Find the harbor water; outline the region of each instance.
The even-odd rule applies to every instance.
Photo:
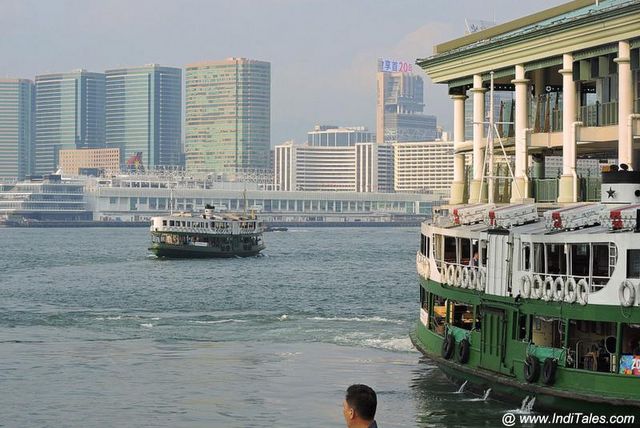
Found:
[[[341,401],[347,385],[366,382],[378,392],[378,422],[381,427],[500,426],[502,413],[515,406],[463,392],[412,347],[408,336],[418,318],[418,282],[415,270],[415,253],[419,240],[419,228],[301,228],[265,234],[267,248],[261,258],[196,260],[157,260],[148,253],[149,236],[146,228],[52,229],[0,229],[0,426],[151,426],[258,427],[343,426]]]

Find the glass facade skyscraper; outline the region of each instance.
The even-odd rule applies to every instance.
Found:
[[[185,152],[186,168],[191,171],[229,173],[255,169],[266,169],[269,165],[270,141],[270,63],[242,58],[230,58],[226,60],[191,64],[186,66],[186,129]]]
[[[41,75],[36,76],[36,139],[35,170],[36,174],[46,174],[56,170],[59,165],[58,153],[60,149],[93,148],[105,147],[105,74],[79,70],[68,73],[64,73]]]
[[[122,162],[141,151],[144,167],[169,166],[180,165],[182,148],[181,140],[182,69],[151,64],[139,67],[106,70],[106,138],[107,146],[120,148]]]
[[[34,95],[34,85],[32,81],[24,79],[0,79],[0,179],[21,179],[30,174],[33,163],[34,121],[35,110]]]

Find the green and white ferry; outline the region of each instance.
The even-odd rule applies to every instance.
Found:
[[[615,194],[617,203],[578,204],[547,210],[541,216],[537,204],[473,204],[444,208],[435,214],[433,222],[422,224],[420,249],[415,257],[420,278],[420,317],[411,340],[423,354],[432,359],[450,376],[508,399],[533,400],[538,408],[576,409],[576,404],[585,404],[593,411],[611,412],[627,408],[640,412],[640,233],[640,171],[628,171],[626,165],[603,172],[602,195]]]
[[[213,206],[207,204],[202,215],[196,216],[190,213],[179,213],[166,216],[152,217],[150,229],[152,242],[150,249],[156,256],[166,258],[220,258],[257,256],[265,247],[263,236],[263,225],[261,221],[251,216],[223,213],[216,213]]]

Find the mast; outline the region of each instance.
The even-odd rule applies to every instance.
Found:
[[[494,160],[493,156],[494,140],[493,136],[495,123],[494,120],[494,72],[490,71],[490,98],[489,121],[489,125],[487,137],[488,176],[488,203],[490,204],[494,203],[494,186],[495,182],[494,171]]]

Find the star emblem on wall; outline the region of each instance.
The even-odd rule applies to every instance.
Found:
[[[610,187],[606,192],[608,196],[606,197],[610,198],[614,198],[614,196],[616,192],[615,190],[614,190]]]

